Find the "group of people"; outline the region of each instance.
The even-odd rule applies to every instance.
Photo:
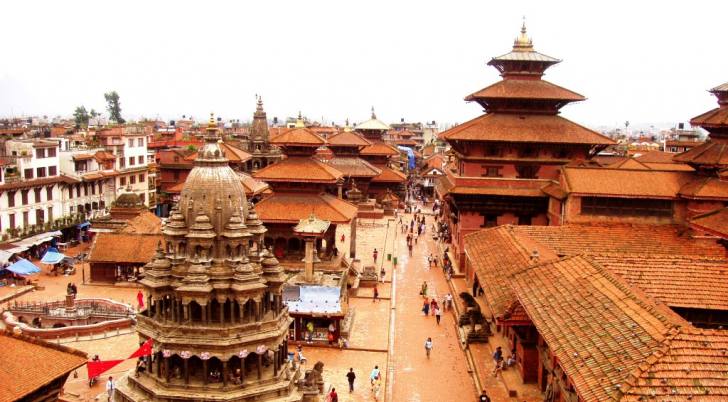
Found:
[[[499,374],[504,370],[510,367],[515,365],[516,361],[515,352],[513,349],[507,359],[504,359],[503,354],[502,347],[498,346],[493,354],[494,368],[492,373],[495,378]]]

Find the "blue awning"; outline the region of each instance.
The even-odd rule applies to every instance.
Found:
[[[42,258],[40,262],[44,264],[52,264],[50,265],[56,264],[62,261],[66,256],[58,251],[56,248],[50,247]]]
[[[21,275],[28,275],[40,272],[42,271],[39,268],[29,261],[25,259],[19,259],[19,260],[7,267],[6,269],[14,273]]]
[[[88,221],[81,223],[77,225],[77,228],[80,229],[84,229],[90,226],[90,222]]]

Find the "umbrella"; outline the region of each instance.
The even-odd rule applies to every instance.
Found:
[[[7,267],[6,269],[14,273],[21,275],[27,275],[37,273],[41,271],[39,268],[29,261],[25,259],[19,259],[19,260]]]
[[[56,248],[50,247],[42,258],[40,262],[46,264],[54,265],[62,261],[66,256],[58,251]]]

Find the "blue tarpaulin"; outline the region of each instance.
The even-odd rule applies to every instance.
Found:
[[[90,222],[86,221],[86,222],[81,223],[77,225],[78,230],[79,229],[83,229],[86,228],[90,226]]]
[[[42,258],[40,263],[47,264],[52,264],[50,265],[56,264],[62,261],[66,256],[58,251],[56,248],[50,247]]]
[[[400,146],[398,146],[398,149],[407,153],[408,157],[408,167],[409,171],[414,169],[416,165],[414,152],[411,148]]]
[[[29,261],[25,259],[19,259],[19,260],[7,267],[6,269],[14,273],[21,275],[27,275],[37,273],[42,271],[39,268]]]

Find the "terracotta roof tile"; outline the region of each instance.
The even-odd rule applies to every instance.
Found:
[[[281,133],[270,138],[270,143],[276,145],[285,146],[283,145],[294,146],[319,146],[324,145],[326,141],[321,137],[308,128],[293,128],[281,132]]]
[[[500,98],[519,99],[560,100],[565,100],[570,102],[586,100],[584,96],[544,80],[531,80],[507,79],[498,82],[469,95],[464,99],[467,101],[474,101],[478,99],[496,99]]]
[[[41,186],[64,183],[65,184],[74,184],[80,181],[76,179],[68,176],[62,175],[57,176],[41,178],[26,180],[22,180],[15,182],[7,183],[0,185],[0,191],[23,189]]]
[[[713,199],[728,200],[728,180],[722,180],[716,177],[698,178],[696,177],[694,180],[684,185],[679,192],[680,196],[687,198],[702,199]]]
[[[722,127],[728,125],[728,107],[720,107],[711,110],[693,118],[689,121],[692,126],[698,126],[706,128],[717,127]]]
[[[335,183],[337,179],[343,176],[342,172],[318,160],[308,157],[302,157],[294,156],[282,160],[274,164],[270,165],[252,174],[254,178],[269,182],[283,181],[286,182],[293,181],[327,183]]]
[[[618,400],[620,396],[619,387],[623,386],[630,371],[634,369],[658,348],[672,328],[689,324],[665,307],[658,305],[607,270],[582,255],[537,265],[513,276],[511,285],[521,304],[567,375],[571,380],[580,399],[586,402],[600,402]]]
[[[673,158],[676,154],[662,151],[650,151],[638,156],[633,158],[643,163],[674,163]]]
[[[567,196],[566,192],[562,189],[560,185],[556,183],[549,183],[541,188],[541,191],[546,194],[559,200],[564,200]]]
[[[355,205],[328,194],[296,193],[274,193],[259,202],[255,207],[257,214],[264,223],[296,223],[314,213],[317,218],[335,223],[348,223],[356,216],[358,209]]]
[[[15,335],[8,332],[0,332],[0,350],[3,350],[5,355],[0,366],[0,402],[7,402],[20,400],[24,397],[57,379],[65,376],[75,369],[83,365],[87,362],[86,354],[77,350],[43,341],[38,339],[20,335]]]
[[[557,260],[556,254],[544,246],[525,237],[516,238],[512,226],[501,226],[494,228],[481,230],[464,236],[465,251],[471,263],[484,290],[486,300],[492,315],[496,317],[502,316],[515,298],[509,284],[509,276],[518,271],[538,261]],[[534,250],[538,252],[539,260],[532,261],[531,257]]]
[[[154,214],[146,210],[144,210],[138,215],[128,221],[126,225],[121,231],[121,233],[134,234],[162,234],[161,225],[161,219]]]
[[[371,142],[354,132],[344,131],[342,132],[331,136],[327,139],[327,143],[332,146],[342,146],[361,147],[371,145]]]
[[[101,263],[132,263],[145,264],[150,262],[156,250],[158,242],[163,241],[163,236],[159,235],[146,235],[122,233],[98,233],[95,237],[88,259],[90,263],[98,262]]]
[[[678,172],[604,168],[587,168],[565,167],[563,173],[566,191],[573,194],[623,197],[675,199],[682,186],[694,179],[693,175],[688,172]]]
[[[696,170],[689,165],[682,163],[655,163],[643,162],[643,164],[652,170],[663,171],[676,171],[693,172]]]
[[[676,161],[700,165],[728,166],[728,142],[710,140],[685,152],[674,156],[674,160]]]
[[[374,177],[380,174],[382,170],[372,165],[368,162],[358,157],[334,157],[326,163],[343,173],[344,176],[351,177]]]
[[[367,146],[360,151],[360,155],[370,155],[375,156],[373,155],[384,156],[390,156],[399,155],[399,150],[398,150],[390,145],[382,143],[374,143]]]
[[[523,235],[546,246],[561,256],[565,256],[586,253],[664,254],[679,255],[694,255],[720,257],[724,256],[724,249],[713,240],[695,239],[691,237],[680,227],[673,225],[623,224],[570,224],[561,226],[515,226],[513,230],[519,235]]]
[[[621,169],[642,170],[650,170],[648,166],[641,162],[633,158],[628,158],[608,166],[611,169]]]
[[[713,235],[720,237],[724,239],[728,239],[728,208],[720,208],[713,211],[693,217],[689,222],[690,226],[695,229],[707,232]]]
[[[252,155],[245,151],[228,143],[223,142],[220,145],[221,150],[224,152],[226,158],[232,163],[242,163],[246,162],[251,159],[252,159]],[[197,157],[197,152],[193,152],[183,158],[187,161],[194,161]]]
[[[626,280],[629,284],[637,287],[651,297],[671,307],[679,307],[728,311],[728,259],[697,256],[654,255],[609,253],[590,255],[593,260]]]
[[[241,182],[244,188],[246,196],[249,197],[262,193],[270,189],[270,186],[266,183],[253,177],[247,173],[237,172],[241,179]]]
[[[462,124],[441,133],[440,137],[446,140],[480,141],[554,143],[577,144],[612,145],[614,141],[596,132],[556,115],[552,115],[488,113]]]
[[[474,186],[454,186],[448,190],[448,194],[475,195],[511,196],[520,197],[545,197],[546,195],[541,189],[535,188],[519,188],[501,187],[497,186],[489,187],[481,185]]]
[[[677,402],[699,401],[704,402],[720,402],[728,400],[728,378],[725,371],[728,366],[728,330],[710,330],[685,327],[672,331],[659,347],[630,373],[626,385],[622,390],[624,395],[619,401],[634,402],[651,400]]]
[[[381,167],[381,173],[376,176],[372,179],[372,182],[389,182],[400,183],[404,182],[408,179],[405,174],[399,171],[392,169],[388,167]]]

